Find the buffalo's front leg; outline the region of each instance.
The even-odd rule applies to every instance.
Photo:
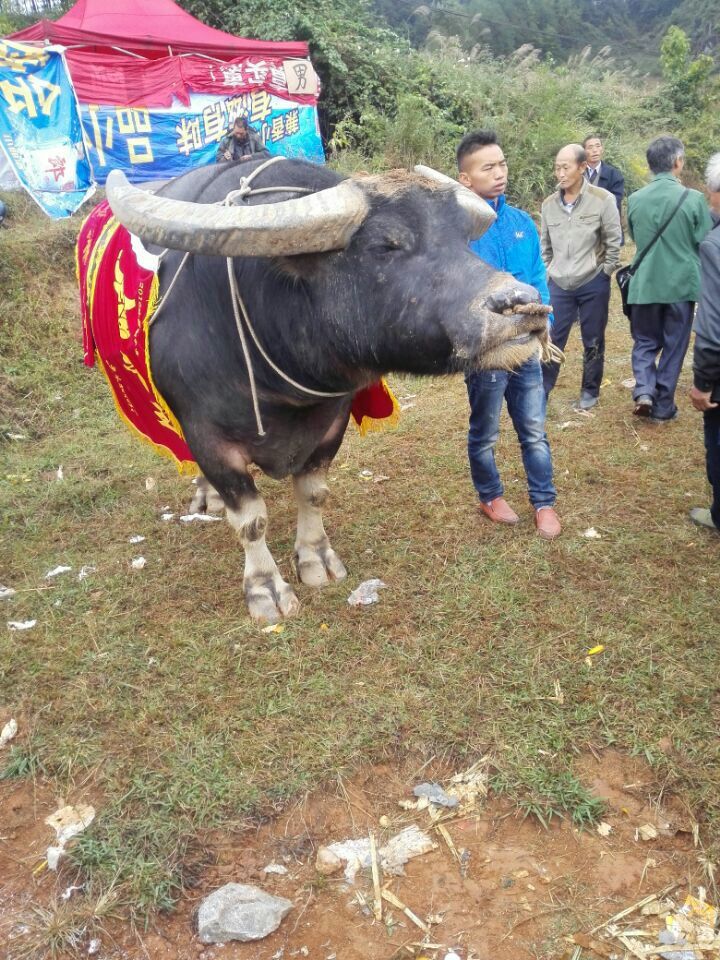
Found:
[[[191,448],[205,476],[199,484],[199,492],[207,494],[214,489],[220,496],[226,508],[227,520],[238,533],[245,555],[245,565],[243,582],[244,592],[250,615],[255,621],[274,623],[297,612],[299,603],[290,585],[283,580],[266,543],[267,517],[266,507],[248,470],[249,458],[243,446],[214,440],[208,430],[200,430],[192,433]],[[191,433],[193,425],[185,433]]]
[[[243,584],[245,596],[250,615],[255,621],[274,623],[297,612],[299,605],[297,598],[289,584],[283,580],[266,543],[267,513],[264,501],[258,492],[251,477],[247,474],[247,488],[232,507],[226,500],[228,521],[238,533],[245,555],[245,564]]]
[[[319,467],[293,477],[295,494],[298,505],[297,533],[294,558],[297,572],[300,579],[306,585],[318,587],[325,585],[331,580],[343,579],[347,572],[342,562],[331,546],[323,525],[322,509],[329,495],[326,467]]]

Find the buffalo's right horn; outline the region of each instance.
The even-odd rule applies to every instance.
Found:
[[[469,214],[473,225],[473,239],[480,238],[496,219],[496,214],[488,204],[463,185],[435,169],[422,165],[416,165],[413,170],[420,175],[453,188],[459,205]]]
[[[270,204],[247,206],[229,206],[202,204],[157,196],[130,185],[122,172],[115,170],[108,175],[106,189],[109,204],[120,223],[147,244],[204,255],[274,257],[344,249],[367,215],[369,203],[362,189],[350,181],[343,181],[331,188],[303,197]]]

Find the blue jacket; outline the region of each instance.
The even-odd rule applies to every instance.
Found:
[[[494,202],[490,202],[497,215],[497,219],[483,235],[470,243],[470,248],[476,255],[496,269],[506,271],[519,280],[533,286],[539,291],[543,304],[549,304],[550,300],[545,267],[542,259],[538,233],[534,223],[527,213],[507,203],[503,194]],[[553,319],[551,314],[549,320],[551,325]]]

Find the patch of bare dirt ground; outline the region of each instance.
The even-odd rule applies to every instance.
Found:
[[[428,811],[402,811],[397,802],[412,795],[412,786],[421,780],[447,777],[449,769],[386,763],[365,769],[352,778],[309,794],[276,819],[231,835],[221,831],[204,838],[212,863],[171,914],[158,916],[151,932],[139,932],[109,918],[98,935],[98,957],[113,960],[263,960],[297,957],[346,960],[411,957],[444,958],[451,948],[464,960],[531,960],[542,957],[597,956],[573,953],[572,935],[585,934],[627,906],[674,884],[688,893],[706,880],[693,838],[693,818],[680,802],[665,796],[647,764],[608,749],[601,754],[583,756],[576,765],[581,777],[606,804],[603,820],[612,830],[603,838],[594,827],[579,829],[566,819],[553,819],[546,830],[534,817],[520,818],[515,804],[495,795],[479,806],[477,813],[446,821],[446,830],[467,866],[461,868],[444,839],[434,832],[438,848],[407,863],[404,877],[393,878],[388,889],[422,921],[433,920],[429,937],[396,907],[386,905],[381,923],[372,916],[373,890],[370,874],[359,873],[353,886],[340,875],[323,878],[314,867],[318,847],[343,839],[366,837],[371,830],[382,843],[412,821],[428,830]],[[27,930],[40,921],[32,907],[57,905],[76,879],[65,868],[58,877],[40,868],[51,833],[44,821],[59,799],[22,781],[0,787],[3,817],[0,845],[0,869],[4,889],[0,920],[8,938],[9,957],[20,956]],[[291,900],[296,905],[277,931],[262,941],[250,944],[202,945],[196,936],[195,915],[201,898],[227,882],[251,883]],[[657,838],[647,842],[637,837],[638,828],[648,823],[657,827]],[[270,862],[286,867],[286,876],[264,873]],[[77,945],[87,955],[88,935]]]

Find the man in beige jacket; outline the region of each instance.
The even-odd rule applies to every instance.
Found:
[[[555,161],[555,172],[560,188],[543,202],[541,216],[541,248],[548,275],[550,297],[554,316],[551,339],[561,350],[565,348],[573,323],[578,319],[584,348],[582,386],[577,406],[583,410],[592,409],[598,401],[604,366],[605,337],[610,293],[610,279],[619,262],[622,233],[618,211],[613,195],[605,189],[590,184],[584,176],[587,165],[585,152],[581,144],[569,144],[560,150]],[[544,366],[544,385],[547,396],[554,386],[559,372],[559,363]]]

